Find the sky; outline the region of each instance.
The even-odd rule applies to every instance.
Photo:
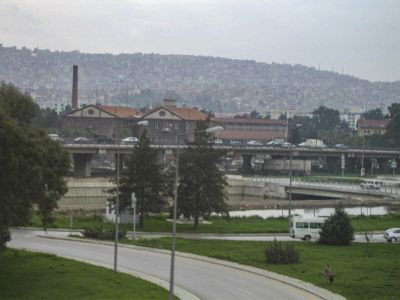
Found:
[[[372,81],[400,81],[400,1],[396,0],[179,0],[0,0],[0,43],[4,46],[11,46],[69,51],[74,50],[91,53],[148,53],[200,55],[254,60],[259,62],[299,64],[351,75]]]

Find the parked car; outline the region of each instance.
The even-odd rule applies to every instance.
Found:
[[[340,149],[349,149],[349,146],[348,146],[344,144],[337,144],[336,143],[335,148]]]
[[[362,189],[375,190],[380,190],[381,187],[383,187],[383,182],[375,180],[367,180],[369,181],[365,181],[359,184]]]
[[[122,140],[123,145],[124,144],[134,144],[138,142],[139,141],[137,137],[128,137]]]
[[[384,233],[383,237],[389,242],[395,242],[399,240],[400,240],[400,228],[391,228],[387,230]]]
[[[223,141],[220,139],[215,139],[214,142],[214,144],[223,144]]]
[[[262,143],[258,141],[254,140],[251,140],[247,142],[247,145],[256,146],[262,146]]]
[[[74,139],[74,142],[85,143],[89,142],[89,139],[86,137],[78,137]]]

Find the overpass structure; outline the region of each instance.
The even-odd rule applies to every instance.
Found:
[[[295,198],[306,199],[314,198],[325,199],[340,199],[345,200],[360,201],[361,205],[363,201],[374,200],[372,201],[381,200],[387,203],[400,202],[400,185],[395,182],[386,182],[378,189],[363,189],[360,185],[340,182],[326,181],[316,181],[312,182],[304,180],[300,178],[294,178],[290,189],[289,178],[254,177],[250,177],[238,175],[228,175],[228,179],[230,184],[230,195],[237,196],[245,195],[249,197],[260,197],[266,199],[287,199],[290,191]]]
[[[288,158],[292,150],[293,158],[299,158],[308,159],[324,157],[328,166],[340,164],[354,167],[357,161],[363,160],[374,159],[383,162],[382,165],[389,160],[400,158],[400,149],[356,149],[350,148],[346,149],[326,148],[308,148],[304,147],[288,148],[261,146],[256,146],[240,145],[236,146],[228,145],[214,145],[213,148],[224,150],[228,157],[241,156],[243,160],[242,170],[247,171],[251,171],[251,160],[253,156],[260,155],[268,155],[272,158]],[[122,166],[123,156],[132,152],[134,144],[99,144],[77,143],[69,143],[62,146],[70,153],[74,166],[74,176],[90,176],[90,163],[95,155],[110,154],[116,156],[115,162]],[[172,154],[174,149],[178,147],[181,149],[187,148],[187,145],[177,145],[170,144],[166,145],[151,145],[151,147],[158,149],[165,154]],[[120,158],[118,163],[117,155],[118,151]]]

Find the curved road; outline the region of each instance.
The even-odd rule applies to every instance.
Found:
[[[261,273],[254,272],[249,268],[239,268],[222,264],[218,264],[216,260],[204,261],[189,255],[182,255],[177,253],[176,261],[175,280],[177,291],[181,288],[201,299],[321,299],[315,295],[296,287],[267,277]],[[113,267],[113,246],[75,241],[45,238],[38,236],[46,234],[40,231],[12,230],[12,240],[9,244],[10,247],[50,253],[111,268]],[[170,255],[168,251],[150,251],[145,249],[120,247],[118,256],[119,270],[129,273],[136,272],[158,279],[159,283],[165,283],[169,281]],[[64,237],[69,233],[60,232],[54,233],[60,237]],[[180,297],[185,298],[185,294],[181,294]],[[316,288],[317,292],[321,292],[321,289]],[[212,240],[209,245],[212,246]]]

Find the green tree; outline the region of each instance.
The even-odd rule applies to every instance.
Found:
[[[251,119],[262,119],[262,117],[260,113],[258,111],[254,110],[252,111],[251,111],[250,115],[249,115]]]
[[[298,116],[296,115],[291,118],[288,121],[289,130],[295,130],[294,137],[292,142],[294,143],[298,143],[308,138],[315,138],[317,134],[317,125],[315,121],[315,119],[313,119],[307,116]]]
[[[180,175],[180,182],[178,190],[178,210],[187,218],[194,217],[194,228],[197,227],[200,217],[208,218],[212,212],[218,212],[227,213],[226,196],[225,189],[227,185],[226,179],[223,173],[217,168],[217,163],[222,157],[224,153],[221,151],[213,149],[212,144],[212,135],[205,131],[208,126],[208,122],[198,122],[194,136],[194,140],[184,152],[180,159],[179,171]]]
[[[61,128],[61,118],[55,110],[51,110],[50,108],[46,108],[44,109],[38,109],[32,123],[34,126],[45,129],[50,129],[50,131],[56,131]]]
[[[400,103],[392,103],[388,108],[389,113],[387,117],[388,118],[392,118],[396,115],[400,114]]]
[[[383,114],[381,109],[380,108],[376,108],[368,111],[362,114],[364,119],[380,120],[384,119],[384,114]]]
[[[400,103],[392,103],[388,108],[390,121],[387,134],[392,144],[396,146],[400,145]]]
[[[344,210],[342,205],[338,205],[335,209],[335,213],[330,216],[324,223],[321,229],[319,243],[323,244],[332,245],[350,245],[354,238],[354,233],[350,218]]]
[[[139,227],[144,228],[144,216],[151,212],[159,212],[163,210],[166,204],[166,197],[168,189],[166,177],[162,169],[159,157],[159,151],[150,147],[150,143],[146,129],[140,137],[138,144],[134,148],[131,154],[126,161],[126,168],[123,172],[120,182],[120,193],[119,212],[131,206],[131,194],[135,193],[137,200],[137,209],[139,216]],[[109,200],[115,205],[115,196]],[[115,188],[110,192],[116,193]]]
[[[52,220],[52,212],[57,206],[57,200],[67,191],[63,176],[67,173],[69,166],[69,160],[68,155],[59,144],[50,140],[45,132],[30,125],[37,107],[29,96],[23,94],[13,86],[2,83],[0,87],[0,193],[0,250],[5,249],[6,242],[10,239],[8,228],[13,225],[21,225],[30,220],[34,205],[37,205],[45,229]]]
[[[326,106],[320,106],[320,107],[312,112],[314,116],[314,117],[318,130],[333,130],[337,128],[340,124],[340,114],[337,110],[325,107]]]

